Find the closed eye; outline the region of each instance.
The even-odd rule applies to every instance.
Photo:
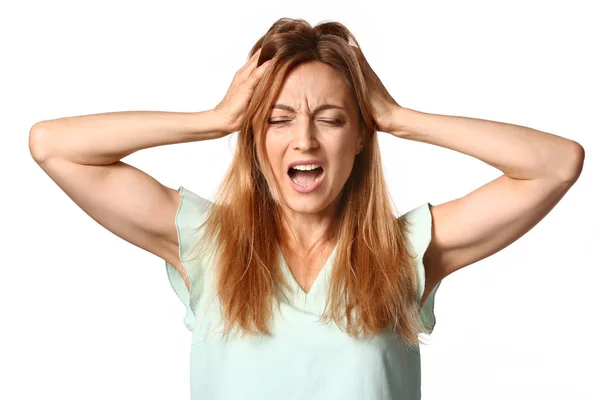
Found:
[[[326,123],[327,123],[331,125],[338,126],[342,125],[344,123],[340,120],[336,120],[319,120]],[[279,124],[287,122],[289,122],[289,120],[268,120],[269,124]]]

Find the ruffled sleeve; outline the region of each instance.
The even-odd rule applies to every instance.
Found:
[[[425,203],[411,210],[403,215],[405,219],[408,239],[414,259],[414,264],[416,269],[417,283],[417,304],[420,304],[421,299],[424,292],[425,284],[425,268],[423,262],[423,257],[431,241],[432,228],[431,203]],[[441,281],[433,288],[420,311],[420,317],[427,334],[431,334],[435,326],[436,322],[434,308],[435,295],[441,283]]]
[[[190,280],[190,286],[193,291],[198,286],[203,274],[201,261],[192,258],[192,253],[201,236],[202,231],[197,228],[206,220],[211,204],[209,200],[205,199],[181,186],[178,189],[180,196],[180,201],[175,220],[179,246],[179,256],[182,264]],[[167,274],[171,286],[174,291],[186,308],[184,323],[187,328],[192,331],[195,324],[195,316],[191,302],[191,296],[182,277],[173,265],[165,261]]]

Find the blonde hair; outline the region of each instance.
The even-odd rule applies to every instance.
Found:
[[[290,289],[279,266],[278,252],[282,241],[280,194],[266,156],[265,135],[272,106],[288,72],[299,63],[319,61],[333,67],[341,76],[353,95],[358,111],[364,147],[356,157],[351,174],[342,190],[336,223],[325,234],[338,243],[323,321],[333,321],[350,335],[370,337],[389,328],[410,346],[419,344],[418,333],[424,331],[418,312],[416,275],[413,260],[407,250],[404,220],[395,216],[384,177],[376,131],[376,124],[370,106],[366,84],[357,52],[362,51],[355,38],[345,26],[337,22],[322,22],[313,27],[303,19],[282,18],[275,22],[250,50],[249,57],[262,47],[258,66],[268,60],[272,60],[256,87],[241,125],[233,160],[216,194],[216,201],[203,225],[204,233],[197,247],[198,254],[212,252],[217,266],[216,285],[226,334],[236,326],[246,333],[269,334],[268,324],[273,315],[273,301],[285,296],[282,287]],[[192,292],[192,298],[197,298],[199,293]]]

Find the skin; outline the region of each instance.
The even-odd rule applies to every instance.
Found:
[[[274,108],[271,113],[265,139],[268,162],[274,171],[276,182],[282,195],[282,205],[289,235],[294,248],[309,249],[318,242],[319,236],[331,222],[343,187],[351,173],[355,157],[362,149],[362,140],[360,136],[358,111],[352,99],[352,94],[336,71],[325,63],[315,61],[299,65],[289,73],[275,103],[290,106],[294,111]],[[323,161],[324,173],[323,182],[317,190],[307,194],[297,192],[290,186],[290,179],[287,172],[289,163],[295,161],[317,159]],[[323,104],[339,105],[344,109],[327,109],[314,113],[315,108]],[[341,125],[334,124],[335,119],[341,121]]]
[[[401,107],[395,102],[361,53],[357,51],[369,92],[369,100],[378,131],[387,132],[396,137],[435,145],[468,155],[502,171],[503,175],[456,199],[431,207],[432,225],[431,242],[425,255],[426,283],[421,305],[435,285],[452,273],[498,252],[525,234],[552,210],[581,174],[586,153],[579,143],[553,134],[517,125],[464,117],[426,113]],[[189,290],[190,282],[179,258],[179,239],[174,220],[181,199],[178,190],[164,186],[148,174],[120,160],[125,156],[142,149],[163,145],[213,139],[236,131],[253,89],[269,63],[256,67],[258,51],[237,73],[224,99],[215,109],[196,113],[124,112],[78,116],[37,122],[30,130],[29,151],[36,162],[78,206],[97,222],[117,236],[166,260],[180,272]],[[268,132],[269,161],[273,167],[282,191],[284,206],[302,249],[307,247],[329,223],[333,203],[350,172],[353,142],[357,137],[356,111],[345,101],[351,97],[334,72],[317,63],[313,65],[303,64],[291,75],[278,101],[293,104],[294,113],[277,110],[272,114],[289,117],[292,121]],[[290,191],[285,166],[299,156],[322,157],[326,162],[327,181],[319,192],[306,196]],[[349,123],[340,128],[329,128],[321,120],[336,112],[329,110],[309,119],[310,111],[324,101],[346,103]]]

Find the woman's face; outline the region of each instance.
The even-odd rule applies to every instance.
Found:
[[[308,213],[312,214],[326,212],[326,208],[334,203],[350,175],[355,157],[362,150],[362,142],[360,138],[358,112],[351,93],[335,70],[327,64],[317,61],[297,65],[289,73],[271,111],[265,139],[267,158],[273,170],[282,198],[283,207],[297,213]],[[296,169],[290,168],[299,163]]]

